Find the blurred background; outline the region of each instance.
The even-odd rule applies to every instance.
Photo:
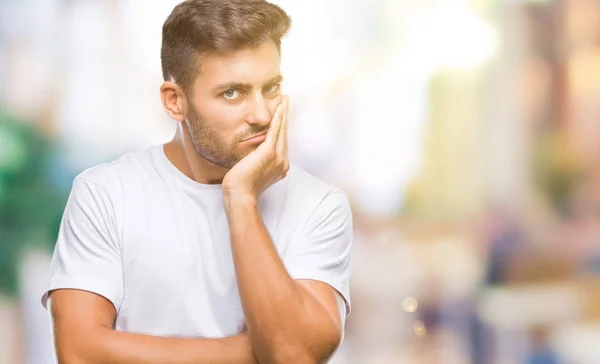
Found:
[[[600,0],[276,0],[293,18],[293,28],[283,43],[283,70],[293,107],[290,131],[291,162],[344,189],[353,203],[355,231],[352,287],[353,307],[344,342],[332,363],[600,364],[600,40]],[[170,140],[174,129],[159,100],[161,26],[176,0],[0,0],[0,364],[46,364],[52,360],[48,316],[40,303],[56,233],[73,178],[88,167],[117,158],[123,153]]]

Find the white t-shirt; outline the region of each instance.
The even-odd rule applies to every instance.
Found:
[[[64,288],[79,289],[94,292],[110,300],[117,310],[116,330],[162,336],[195,337],[220,337],[238,334],[244,330],[245,320],[238,291],[229,237],[228,221],[223,207],[221,186],[200,184],[183,175],[167,158],[161,145],[130,153],[116,161],[89,169],[76,178],[65,210],[50,270],[49,283],[41,301],[45,307],[49,291]],[[328,283],[340,293],[346,304],[341,307],[342,318],[350,312],[349,277],[349,260],[352,237],[352,217],[347,197],[341,190],[323,182],[293,165],[286,178],[267,189],[259,198],[259,210],[276,248],[291,277],[298,279],[311,279]]]

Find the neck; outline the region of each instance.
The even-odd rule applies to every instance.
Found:
[[[171,163],[181,172],[189,178],[201,184],[220,184],[228,171],[225,167],[218,166],[199,155],[196,151],[191,141],[190,135],[179,127],[176,134],[172,140],[164,145],[164,150],[165,154]]]

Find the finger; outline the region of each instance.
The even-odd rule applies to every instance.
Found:
[[[267,136],[265,142],[266,145],[275,149],[277,142],[279,132],[281,125],[281,121],[283,117],[284,108],[282,103],[277,106],[277,107],[274,115],[270,124],[270,126],[267,132]]]
[[[276,150],[279,155],[286,159],[287,159],[287,139],[289,115],[289,96],[284,96],[283,105],[283,114],[279,133],[277,143],[277,148]]]

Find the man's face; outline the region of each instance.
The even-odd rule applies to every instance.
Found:
[[[214,164],[230,169],[241,159],[254,150],[262,142],[262,138],[248,139],[267,131],[276,108],[282,100],[280,89],[282,78],[280,72],[280,54],[274,42],[268,41],[259,46],[240,50],[224,54],[211,54],[202,59],[200,72],[193,84],[193,97],[188,99],[188,111],[185,116],[186,122],[192,142],[197,153]]]

